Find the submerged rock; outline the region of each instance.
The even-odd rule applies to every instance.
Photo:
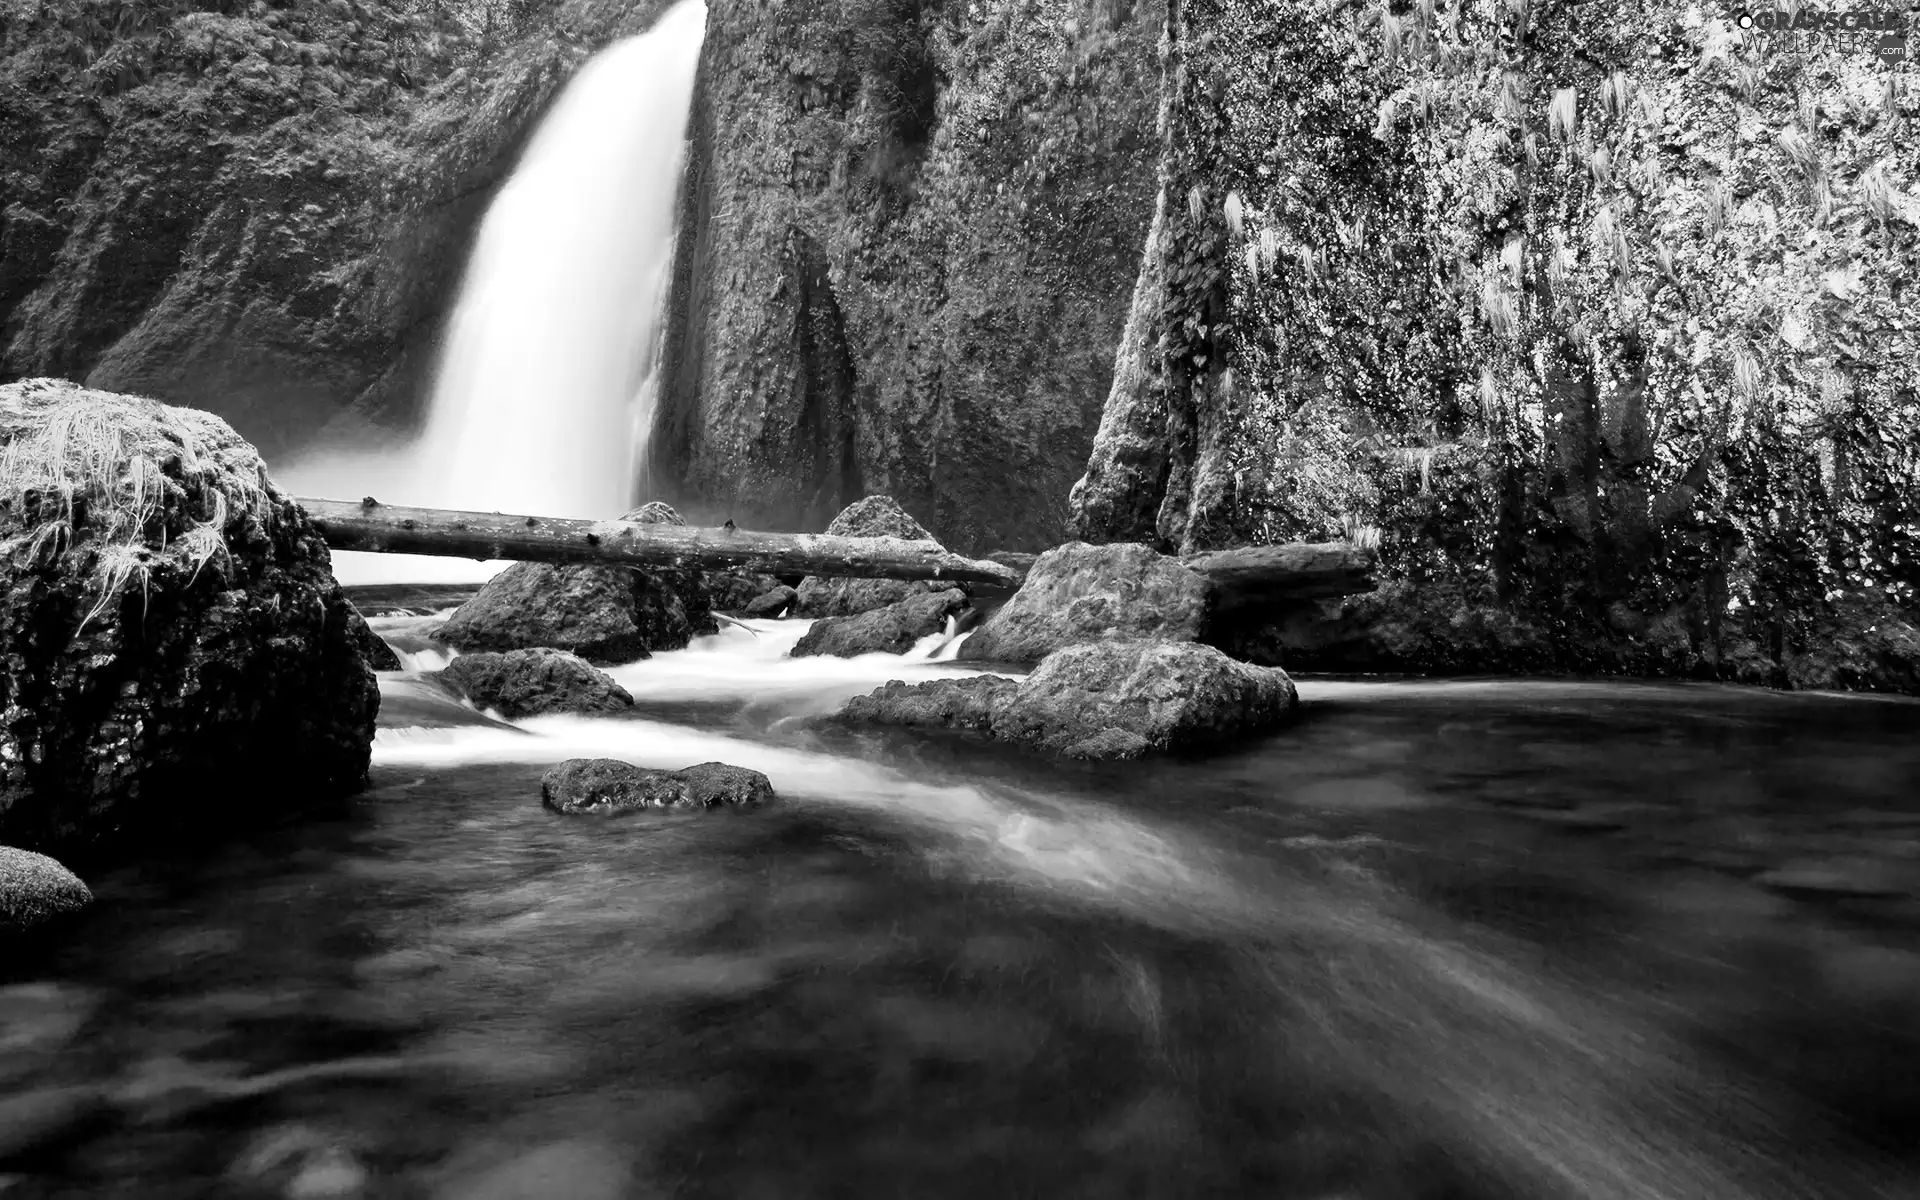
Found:
[[[949,619],[967,609],[969,601],[964,592],[954,588],[941,593],[915,596],[857,616],[819,619],[792,648],[791,657],[820,656],[850,657],[871,653],[905,653],[922,638],[944,630]]]
[[[706,809],[723,806],[746,807],[771,802],[776,798],[768,778],[762,773],[717,762],[705,763],[674,771],[643,768],[615,759],[576,759],[564,761],[548,771],[542,778],[542,804],[564,814],[618,814],[651,809]]]
[[[914,596],[945,591],[952,585],[936,581],[808,577],[799,585],[797,607],[793,615],[812,617],[852,616],[878,609]],[[828,524],[826,534],[847,537],[881,537],[933,541],[932,535],[888,495],[870,495],[849,505]]]
[[[976,730],[997,739],[1072,758],[1125,759],[1152,753],[1216,748],[1279,728],[1298,707],[1297,689],[1281,670],[1239,663],[1214,648],[1187,642],[1136,640],[1081,643],[1053,653],[1025,680],[988,677],[909,684],[895,682],[848,703],[835,718],[840,723]]]
[[[1050,550],[1033,561],[1019,590],[986,620],[961,649],[958,656],[965,660],[1034,663],[1071,644],[1112,639],[1198,640],[1204,631],[1209,607],[1209,587],[1205,579],[1176,560],[1157,553],[1145,545],[1126,543],[1096,546],[1075,542]]]
[[[366,627],[331,574],[328,548],[304,512],[272,483],[255,449],[210,414],[50,379],[0,386],[0,438],[10,453],[0,488],[0,808],[0,839],[40,850],[162,830],[188,835],[350,794],[366,781],[380,692],[365,656]],[[272,780],[275,802],[263,805],[248,787],[209,786],[209,780]]]
[[[798,600],[797,590],[781,584],[755,598],[742,609],[743,615],[758,618],[773,618],[782,616],[794,608]]]
[[[78,911],[91,903],[94,897],[86,884],[57,861],[44,855],[0,845],[0,935],[26,932],[48,922]]]
[[[492,578],[433,635],[439,642],[463,651],[503,651],[544,647],[569,651],[594,664],[613,665],[650,657],[653,652],[684,648],[694,635],[717,631],[702,573],[694,569],[641,570],[637,568],[517,563]],[[621,518],[642,523],[686,524],[670,506],[653,501]]]
[[[581,713],[621,711],[632,707],[633,697],[609,676],[574,654],[546,647],[497,653],[484,652],[459,656],[437,675],[440,680],[462,694],[478,708],[495,710],[509,721],[547,713]]]

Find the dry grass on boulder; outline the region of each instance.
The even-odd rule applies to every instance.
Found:
[[[146,587],[151,573],[164,561],[184,566],[191,575],[226,553],[226,532],[235,520],[266,519],[270,511],[266,470],[257,453],[216,416],[136,397],[92,391],[63,380],[35,379],[0,387],[0,553],[11,558],[24,550],[34,564],[48,563],[73,546],[90,546],[97,597],[86,619],[97,617],[130,586]]]

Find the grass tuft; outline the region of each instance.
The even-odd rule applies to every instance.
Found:
[[[256,453],[217,417],[140,398],[86,390],[64,381],[32,380],[0,388],[0,503],[18,515],[22,527],[3,547],[10,552],[24,546],[28,561],[42,567],[79,546],[90,546],[93,601],[81,628],[104,614],[133,586],[147,592],[155,569],[169,564],[185,568],[193,579],[210,562],[228,555],[227,531],[235,519],[265,518],[270,509],[266,473]],[[176,535],[183,515],[190,524]]]

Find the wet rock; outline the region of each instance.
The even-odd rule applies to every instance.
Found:
[[[755,601],[784,587],[776,576],[757,573],[732,571],[734,572],[708,572],[706,578],[712,609],[724,612],[745,612],[749,616],[774,615],[749,611]]]
[[[702,573],[696,570],[516,563],[491,579],[432,635],[437,641],[463,651],[503,651],[544,647],[568,651],[595,665],[615,665],[649,657],[653,652],[684,648],[694,635],[717,631]],[[686,524],[667,504],[652,502],[623,516],[629,522]]]
[[[578,656],[564,651],[543,648],[494,653],[467,654],[456,658],[436,677],[471,701],[477,708],[494,710],[510,721],[547,713],[585,713],[625,711],[633,705],[633,697],[613,679]]]
[[[1131,757],[1141,752],[1197,749],[1218,746],[1276,729],[1293,714],[1299,701],[1292,681],[1281,670],[1240,664],[1214,648],[1182,641],[1085,642],[1050,654],[994,714],[992,729],[997,738],[1022,742],[1075,757]],[[1125,735],[1125,751],[1112,735]]]
[[[92,902],[93,896],[86,884],[54,859],[40,854],[9,847],[0,847],[0,936],[23,933],[80,910]]]
[[[850,725],[882,725],[922,729],[990,730],[994,708],[1010,699],[1019,687],[1017,681],[997,676],[982,675],[971,678],[940,680],[917,684],[893,681],[868,694],[850,699],[834,720]]]
[[[797,610],[791,615],[811,617],[851,616],[867,612],[922,594],[945,591],[949,585],[934,581],[807,577],[798,588]],[[934,541],[932,535],[888,495],[870,495],[851,504],[830,522],[825,532],[830,535],[852,537],[882,537]]]
[[[960,659],[1034,664],[1057,650],[1073,644],[1111,639],[1193,641],[1201,637],[1208,612],[1209,590],[1205,579],[1178,562],[1139,544],[1124,543],[1096,546],[1075,542],[1051,550],[1035,559],[1020,589],[982,624],[959,652]]]
[[[15,461],[0,514],[0,782],[0,840],[58,853],[63,846],[227,826],[349,794],[365,784],[380,693],[362,648],[362,623],[331,573],[328,548],[303,511],[272,484],[256,450],[210,414],[50,379],[0,385],[0,438]],[[208,788],[211,778],[274,779],[276,803],[261,806],[240,789]]]
[[[354,635],[370,668],[376,671],[400,671],[403,665],[392,647],[370,628],[363,618],[358,620],[354,631]],[[357,610],[354,616],[359,617]]]
[[[904,654],[922,638],[945,630],[948,619],[956,616],[968,607],[968,597],[956,588],[940,593],[918,595],[856,616],[819,619],[792,648],[791,657],[820,656],[850,657],[871,653]]]
[[[705,763],[675,771],[651,770],[613,759],[573,759],[558,764],[542,777],[542,802],[546,807],[565,814],[618,814],[650,809],[706,809],[723,806],[744,807],[768,803],[776,798],[767,777],[758,772],[717,762]]]
[[[838,723],[977,730],[1001,740],[1072,758],[1125,759],[1152,753],[1216,748],[1279,728],[1297,709],[1297,690],[1283,671],[1240,663],[1212,648],[1188,642],[1116,641],[1072,645],[1047,657],[1032,674],[1018,681],[989,677],[910,684],[895,682],[848,703],[834,719]]]
[[[798,593],[795,588],[779,585],[761,594],[745,605],[742,611],[745,616],[760,618],[774,618],[786,615],[798,603]]]

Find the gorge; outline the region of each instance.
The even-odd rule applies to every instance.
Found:
[[[28,850],[75,851],[51,932],[0,943],[0,1193],[38,1197],[1265,1196],[1381,1200],[1905,1198],[1920,1179],[1920,634],[1913,614],[1920,415],[1909,288],[1920,246],[1912,97],[1845,41],[1766,42],[1703,8],[1104,0],[467,0],[58,2],[0,15],[0,660],[0,913],[9,939]],[[638,555],[612,566],[327,553],[339,525],[408,504],[649,529],[663,547],[766,530],[892,540],[972,575],[850,579]],[[1285,543],[1334,582],[1305,594],[1224,587]]]

